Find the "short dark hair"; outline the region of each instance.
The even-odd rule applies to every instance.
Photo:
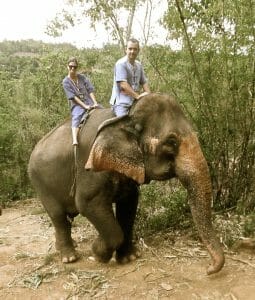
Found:
[[[68,64],[72,62],[76,64],[78,67],[78,61],[75,57],[71,57],[70,59],[69,57]]]
[[[130,42],[134,43],[138,45],[138,48],[140,48],[139,41],[137,39],[133,38],[129,38],[127,42],[127,45],[129,41]]]

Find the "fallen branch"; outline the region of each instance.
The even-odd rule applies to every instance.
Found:
[[[244,264],[246,264],[253,268],[255,268],[255,265],[250,263],[250,262],[237,258],[234,258],[230,256],[227,256],[227,258],[232,260],[235,261],[240,262]]]

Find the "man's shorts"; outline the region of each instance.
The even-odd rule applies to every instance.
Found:
[[[113,111],[117,117],[120,117],[128,114],[130,109],[130,106],[117,105],[113,105],[112,107]]]

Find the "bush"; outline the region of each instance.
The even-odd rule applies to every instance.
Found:
[[[169,182],[153,182],[150,184],[141,187],[141,194],[138,211],[136,225],[137,232],[142,235],[150,234],[157,231],[172,228],[187,228],[191,222],[191,213],[186,199],[187,195],[186,190],[175,181]]]
[[[244,230],[243,228],[244,236],[247,237],[254,237],[255,235],[255,213],[251,213],[251,214],[247,216],[245,221],[244,224]]]

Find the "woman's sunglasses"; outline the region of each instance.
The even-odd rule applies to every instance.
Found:
[[[78,66],[71,65],[67,66],[70,68],[68,69],[73,69],[71,68],[77,69]]]

